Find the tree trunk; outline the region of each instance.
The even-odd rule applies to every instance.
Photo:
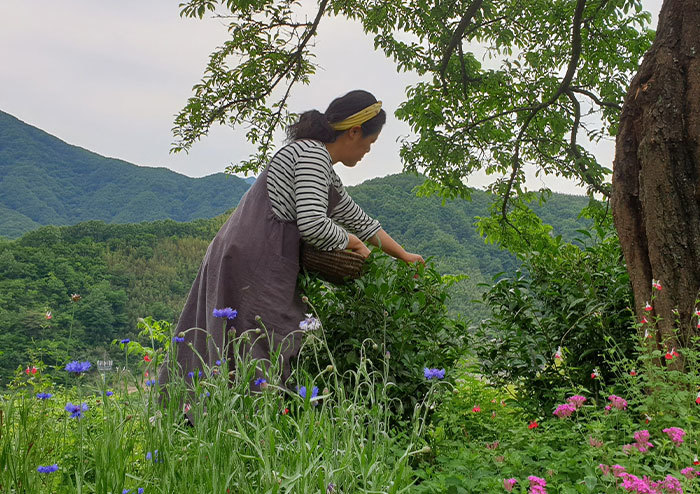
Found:
[[[700,0],[664,0],[655,40],[632,81],[624,102],[617,139],[613,175],[612,205],[615,222],[633,288],[636,313],[640,321],[644,315],[651,321],[654,316],[660,316],[654,335],[661,348],[668,351],[673,347],[687,347],[691,336],[699,333],[694,315],[700,288]],[[664,288],[660,291],[652,290],[652,279],[659,280]],[[652,303],[654,312],[645,312],[646,302]]]

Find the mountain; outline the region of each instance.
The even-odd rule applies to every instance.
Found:
[[[167,169],[137,166],[122,160],[105,157],[65,142],[0,110],[0,236],[16,238],[43,225],[69,225],[88,220],[101,220],[107,223],[126,223],[167,219],[182,221],[214,217],[234,207],[254,179],[244,179],[220,173],[200,178],[190,178]]]

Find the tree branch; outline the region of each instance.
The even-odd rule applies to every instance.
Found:
[[[442,80],[444,86],[444,76],[450,58],[458,43],[460,43],[467,27],[476,13],[482,7],[483,0],[473,0],[454,32],[449,44],[442,58],[439,71],[441,80]]]
[[[540,110],[553,104],[563,93],[567,91],[575,73],[581,53],[581,23],[586,0],[578,0],[576,6],[573,19],[571,56],[566,73],[555,93],[547,100],[542,102],[534,107],[521,127],[515,142],[515,148],[512,160],[512,171],[503,198],[503,202],[501,212],[503,220],[507,222],[507,204],[511,193],[515,178],[521,166],[520,153],[520,145],[525,132],[530,123]]]
[[[282,70],[280,72],[277,78],[272,82],[264,93],[259,95],[235,100],[224,105],[213,111],[211,116],[207,120],[205,126],[208,127],[216,120],[222,116],[225,112],[233,106],[241,102],[260,100],[268,96],[274,89],[281,80],[287,76],[294,66],[300,62],[304,49],[315,33],[322,17],[325,12],[329,0],[321,0],[317,14],[311,26],[306,32],[306,34],[298,46],[297,50],[292,54]],[[291,84],[295,82],[296,78],[295,76]]]
[[[600,106],[612,108],[619,110],[622,109],[621,105],[613,102],[604,101],[602,100],[592,92],[578,86],[571,86],[570,90],[576,93],[582,94],[587,96]]]

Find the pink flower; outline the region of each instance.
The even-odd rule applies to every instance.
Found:
[[[576,411],[576,407],[570,403],[559,405],[552,414],[560,418],[565,418],[570,416]]]
[[[52,319],[52,312],[50,311],[46,311],[45,316],[46,319],[48,320]]]
[[[610,471],[610,466],[603,464],[599,464],[599,468],[600,468],[604,476],[605,476],[609,475]]]
[[[591,447],[599,448],[603,446],[603,444],[602,440],[600,440],[591,436],[589,436],[588,442]]]
[[[504,479],[503,482],[504,487],[507,492],[512,492],[514,486],[517,482],[518,481],[514,478],[510,478],[508,479]]]
[[[577,409],[579,409],[584,403],[587,400],[586,397],[579,395],[575,395],[569,398],[568,398],[567,402],[572,405]]]
[[[695,399],[696,404],[700,404],[700,390],[697,395],[696,400]]]
[[[530,487],[529,494],[547,494],[545,489],[546,485],[545,479],[534,476],[529,476],[528,479],[530,483]]]
[[[555,353],[554,358],[559,360],[562,359],[562,348],[560,345]]]
[[[486,446],[487,449],[494,450],[498,448],[499,444],[500,444],[498,440],[497,440],[492,443],[487,443]]]
[[[694,468],[692,467],[688,467],[681,470],[680,473],[684,476],[689,479],[693,479],[694,478],[698,475],[700,475],[700,472],[696,472]]]
[[[646,452],[654,446],[649,440],[650,436],[648,430],[642,430],[635,433],[634,437],[637,442],[632,445],[635,447],[642,453]]]
[[[680,446],[684,442],[683,437],[685,435],[685,431],[683,429],[676,427],[672,427],[668,428],[662,430],[669,436],[669,438],[673,441],[676,446]]]
[[[626,401],[626,400],[615,395],[610,395],[608,398],[609,401],[611,401],[611,406],[619,410],[626,410],[626,409],[628,405]]]

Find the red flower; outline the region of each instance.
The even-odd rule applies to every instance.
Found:
[[[643,316],[641,320],[642,325],[643,324],[647,324],[648,322],[647,318],[645,317],[647,316]]]
[[[696,465],[700,465],[700,461],[698,460],[698,456],[696,455],[695,454],[693,464]]]
[[[46,311],[45,316],[46,319],[48,320],[52,319],[52,312],[50,311]]]
[[[289,410],[290,409],[286,408],[280,413],[283,415],[287,415],[289,412]]]
[[[147,353],[145,356],[144,354],[143,360],[147,362],[151,362],[152,359],[151,358]]]
[[[662,286],[660,283],[660,281],[652,279],[652,287],[657,290],[660,291],[662,290]]]
[[[696,398],[695,402],[700,405],[700,391],[699,391]]]
[[[28,375],[33,375],[37,373],[38,369],[34,366],[30,367],[32,368],[28,367],[25,371],[25,373]]]
[[[535,421],[534,420],[530,422],[528,426],[528,429],[533,429],[538,427],[540,425]]]
[[[481,411],[481,408],[477,405],[472,408],[472,412],[476,413]]]
[[[636,370],[634,369],[632,369],[629,374],[632,376],[636,376],[637,374]]]
[[[653,310],[653,308],[647,301],[644,308],[645,311],[649,312]]]
[[[671,351],[666,353],[665,358],[667,360],[671,360],[675,357],[678,357],[679,355],[675,350],[675,348],[674,347]]]

